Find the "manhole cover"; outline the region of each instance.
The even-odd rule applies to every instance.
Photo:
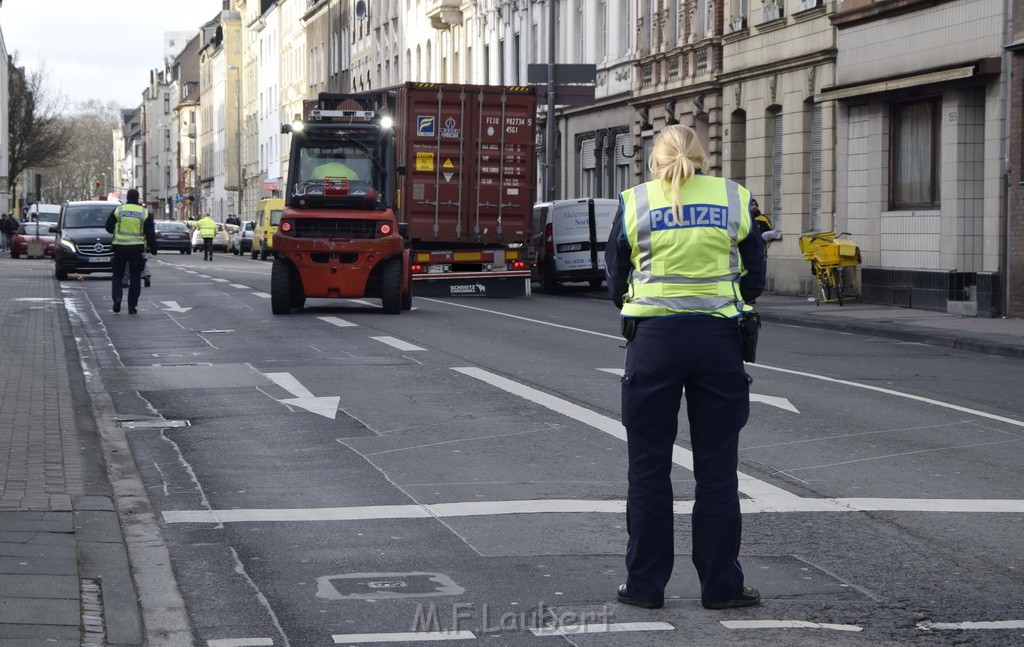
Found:
[[[363,573],[323,576],[317,579],[318,587],[316,597],[328,599],[379,599],[413,597],[431,597],[443,595],[460,595],[466,591],[446,575],[435,573],[415,572],[413,573]]]

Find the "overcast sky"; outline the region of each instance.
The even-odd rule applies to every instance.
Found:
[[[222,0],[0,0],[0,26],[8,53],[18,52],[20,65],[35,71],[43,63],[48,72],[48,86],[51,91],[60,91],[73,104],[90,99],[117,102],[121,107],[130,108],[140,104],[142,91],[147,87],[149,70],[162,66],[164,32],[197,31],[200,26],[217,15],[222,6]]]

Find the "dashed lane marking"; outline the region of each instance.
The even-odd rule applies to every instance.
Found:
[[[220,278],[213,278],[213,281],[223,283],[228,283],[229,281],[228,279]]]
[[[207,641],[207,647],[273,647],[274,643],[272,638],[231,638],[229,639],[212,639]]]
[[[797,620],[725,620],[719,622],[728,629],[820,629],[849,632],[859,632],[863,630],[861,626],[843,624],[821,623]]]
[[[258,297],[268,299],[272,297],[269,293],[261,292],[252,292],[253,295]]]
[[[250,289],[250,287],[246,285],[234,283],[230,283],[231,287],[233,287],[237,289],[246,289],[246,290]]]
[[[1024,629],[1024,620],[1006,620],[1004,621],[971,621],[955,623],[939,623],[927,621],[918,623],[917,627],[922,630],[928,631],[941,630],[971,630],[975,629],[986,630]]]
[[[353,323],[343,319],[336,317],[326,316],[321,317],[317,318],[321,320],[338,327],[356,327],[358,324]]]
[[[478,638],[473,632],[464,630],[456,631],[418,632],[347,634],[336,634],[331,636],[336,644],[382,643],[395,642],[428,642],[452,640],[470,640]]]
[[[398,339],[390,336],[376,336],[370,338],[403,351],[425,351],[426,349]]]
[[[467,305],[450,301],[446,301],[423,297],[415,297],[419,300],[442,304],[448,306],[458,307],[501,316],[514,319],[567,330],[584,333],[617,340],[622,341],[621,335],[615,335],[597,332],[584,329],[530,318]]]
[[[552,636],[568,636],[586,634],[615,633],[628,632],[655,631],[672,631],[676,628],[667,622],[633,622],[629,623],[602,623],[584,624],[549,627],[529,627],[530,632],[539,637]]]

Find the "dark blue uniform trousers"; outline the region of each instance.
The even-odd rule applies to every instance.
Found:
[[[632,595],[648,601],[661,602],[674,564],[672,454],[678,428],[678,413],[685,390],[696,486],[692,518],[692,559],[700,580],[703,603],[721,602],[739,595],[745,582],[738,558],[741,536],[741,518],[738,494],[738,436],[749,415],[749,386],[743,367],[737,321],[696,314],[646,319],[639,324],[635,338],[627,345],[625,370],[622,380],[622,421],[626,429],[629,459],[627,509],[628,542],[626,555],[627,587]]]
[[[145,262],[144,257],[145,245],[113,245],[112,270],[113,274],[112,283],[112,298],[115,303],[121,304],[123,289],[123,277],[127,266],[129,277],[128,304],[129,308],[136,308],[141,291],[141,275]]]

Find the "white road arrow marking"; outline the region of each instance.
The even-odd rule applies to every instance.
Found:
[[[288,372],[281,373],[269,373],[263,374],[273,382],[293,394],[295,398],[280,400],[283,404],[295,406],[334,420],[341,397],[316,397]]]
[[[751,402],[759,402],[795,413],[801,413],[787,398],[762,394],[750,393],[749,397]],[[618,368],[599,368],[598,370],[620,376],[624,374],[624,369]]]
[[[163,301],[162,303],[167,306],[166,311],[172,311],[182,313],[186,312],[192,309],[191,307],[180,307],[176,301]]]

